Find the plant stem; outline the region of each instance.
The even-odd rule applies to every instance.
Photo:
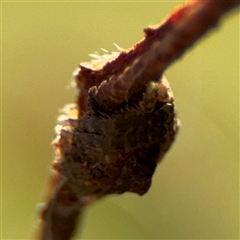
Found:
[[[118,75],[114,81],[109,81],[98,89],[95,100],[103,111],[115,108],[126,101],[126,99],[130,99],[132,95],[142,89],[149,81],[158,79],[169,66],[180,57],[198,40],[212,28],[216,26],[221,17],[231,9],[239,5],[240,0],[212,0],[208,1],[202,0],[191,0],[179,7],[158,27],[154,29],[150,28],[145,29],[145,39],[138,43],[128,52],[123,57],[122,62],[125,62],[125,68],[120,75]],[[111,63],[113,65],[119,60],[117,59]]]

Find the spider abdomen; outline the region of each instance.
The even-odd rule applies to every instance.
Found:
[[[110,115],[89,113],[76,120],[72,138],[64,152],[64,156],[61,161],[61,171],[67,178],[70,186],[80,195],[101,195],[113,193],[134,192],[141,195],[147,192],[151,184],[151,179],[157,164],[170,146],[175,134],[177,124],[175,116],[173,99],[168,102],[155,101],[153,109],[149,112],[143,107],[123,110]]]

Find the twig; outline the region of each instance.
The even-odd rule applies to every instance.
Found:
[[[103,66],[89,68],[80,64],[79,70],[76,75],[76,79],[77,87],[81,89],[81,95],[79,95],[77,101],[79,112],[74,107],[67,112],[64,121],[80,118],[87,109],[87,98],[89,94],[93,98],[100,109],[110,111],[131,98],[134,94],[142,89],[150,80],[159,78],[169,65],[178,58],[210,29],[215,26],[221,17],[227,12],[239,4],[240,0],[214,0],[208,1],[198,0],[192,0],[177,9],[158,27],[154,29],[148,28],[144,30],[145,38],[128,51],[124,51],[117,56],[115,60],[109,62]],[[37,232],[37,239],[46,240],[67,240],[72,237],[78,221],[82,214],[85,207],[95,199],[95,195],[76,194],[71,187],[62,171],[61,164],[62,158],[66,156],[66,150],[71,141],[72,133],[68,133],[61,130],[54,143],[56,155],[52,168],[48,192],[46,195],[46,204],[39,217],[39,222]],[[71,130],[70,132],[74,132],[74,123],[69,123]],[[92,86],[98,86],[98,88]]]
[[[86,203],[82,201],[83,199],[78,198],[69,186],[65,182],[65,180],[58,172],[54,171],[51,176],[49,187],[50,185],[49,193],[47,197],[46,203],[41,210],[41,214],[39,220],[37,232],[38,238],[42,240],[63,240],[70,239],[73,234],[79,219],[83,213],[83,208]]]
[[[120,104],[124,102],[128,99],[135,93],[142,89],[150,80],[159,78],[170,64],[176,60],[211,28],[215,27],[220,18],[227,12],[239,4],[240,0],[212,0],[208,1],[196,0],[191,0],[174,11],[159,27],[154,29],[148,28],[144,30],[145,35],[145,39],[134,46],[129,52],[121,54],[118,59],[111,63],[113,72],[106,72],[110,67],[105,67],[101,72],[95,72],[94,76],[98,76],[98,81],[102,81],[109,78],[115,74],[115,79],[106,83],[101,85],[97,92],[92,93],[92,97],[94,97],[100,109],[105,110],[113,109]],[[120,62],[119,58],[122,58],[122,71],[115,67],[117,61]],[[79,79],[81,79],[81,74],[85,73],[80,73]]]

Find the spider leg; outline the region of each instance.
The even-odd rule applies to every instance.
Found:
[[[146,90],[143,94],[143,98],[141,102],[140,103],[140,108],[145,112],[150,112],[154,110],[155,106],[157,101],[164,102],[168,103],[173,101],[173,95],[171,89],[167,80],[165,76],[161,76],[158,81],[152,81],[147,84]]]
[[[62,113],[58,118],[58,123],[56,127],[55,126],[56,137],[52,143],[54,145],[56,152],[56,154],[63,154],[63,153],[72,141],[74,133],[74,131],[78,126],[79,122],[77,117],[78,113],[78,110],[76,105],[74,104],[70,104],[65,106],[62,110],[61,109]]]
[[[104,112],[111,111],[119,105],[124,101],[128,101],[128,92],[134,82],[135,78],[134,75],[136,75],[136,68],[131,67],[127,67],[122,74],[117,77],[114,75],[110,77],[108,81],[104,80],[98,87],[94,86],[89,89],[89,97],[88,102],[89,100],[90,105],[94,103],[98,105],[98,109],[100,109]],[[141,66],[135,65],[139,68]]]

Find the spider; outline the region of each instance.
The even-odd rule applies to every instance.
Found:
[[[63,113],[60,117],[56,128],[58,136],[54,143],[58,154],[59,171],[66,177],[67,183],[78,196],[101,196],[114,193],[134,192],[141,195],[147,192],[151,184],[151,179],[157,164],[171,146],[178,128],[178,122],[176,118],[173,94],[165,76],[158,76],[133,94],[129,97],[131,82],[132,69],[126,68],[123,72],[124,77],[120,76],[122,69],[111,70],[111,76],[108,70],[113,64],[119,66],[116,62],[120,62],[130,54],[124,50],[122,53],[105,54],[101,56],[92,55],[97,59],[89,63],[82,63],[74,74],[74,78],[79,92],[76,104],[69,105],[64,108]],[[110,92],[108,89],[108,99],[101,102],[98,97],[100,93],[105,91],[110,84]],[[141,55],[133,68],[141,63]],[[124,98],[123,102],[119,102],[119,96]]]
[[[174,99],[169,85],[165,77],[163,76],[155,81],[150,81],[142,91],[138,92],[131,98],[112,111],[103,111],[99,107],[95,98],[98,90],[101,90],[102,85],[90,87],[88,91],[89,95],[87,101],[87,111],[79,117],[79,109],[76,104],[66,106],[63,111],[64,114],[59,117],[59,124],[57,127],[58,137],[55,146],[60,149],[61,156],[60,167],[61,174],[67,177],[67,182],[78,195],[103,195],[113,193],[135,192],[141,195],[147,192],[151,184],[151,179],[157,164],[162,158],[171,145],[175,136],[178,126],[177,120],[175,116]]]

